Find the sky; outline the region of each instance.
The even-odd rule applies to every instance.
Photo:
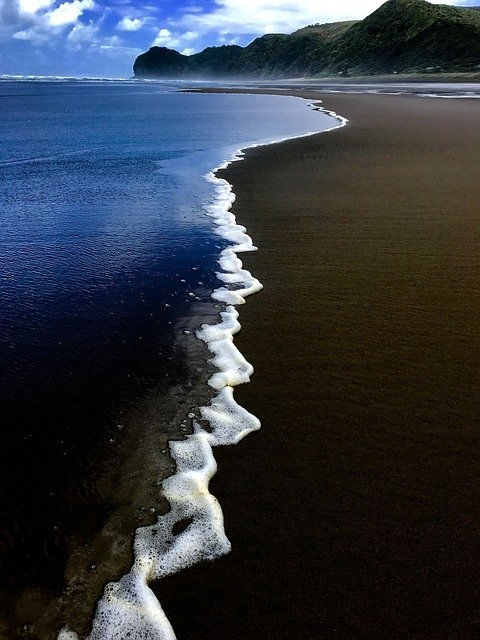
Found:
[[[267,33],[289,33],[309,24],[364,18],[382,4],[382,0],[0,0],[0,75],[44,75],[86,77],[110,77],[127,78],[132,75],[132,65],[137,55],[155,45],[169,47],[188,55],[202,50],[206,47],[227,44],[246,45],[258,36]],[[480,0],[438,0],[435,4],[450,4],[465,6],[480,4]]]

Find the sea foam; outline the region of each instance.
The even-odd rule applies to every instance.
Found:
[[[243,151],[237,151],[229,160],[204,177],[213,185],[215,198],[204,210],[216,224],[216,232],[231,244],[221,252],[217,277],[223,284],[212,293],[212,298],[225,304],[225,309],[220,312],[220,322],[213,325],[204,324],[196,331],[196,337],[205,342],[212,355],[211,361],[218,370],[207,382],[217,392],[208,406],[198,407],[198,419],[193,419],[193,433],[183,440],[169,442],[170,455],[176,464],[176,473],[162,482],[163,494],[170,504],[170,511],[159,517],[156,524],[137,529],[134,541],[134,564],[130,571],[117,582],[108,584],[99,603],[88,640],[175,640],[175,634],[160,604],[148,585],[151,581],[176,572],[202,560],[211,560],[229,552],[230,543],[224,531],[223,516],[219,503],[209,491],[209,481],[218,469],[212,451],[212,446],[235,444],[248,434],[260,428],[260,421],[236,402],[233,395],[234,386],[248,382],[254,370],[234,345],[233,337],[240,329],[236,306],[245,303],[245,297],[261,290],[262,285],[243,265],[237,254],[256,250],[252,240],[230,211],[235,199],[231,184],[216,175],[219,170],[244,157]],[[320,108],[317,102],[309,106],[335,117],[338,123],[329,130],[343,126],[348,120]],[[58,636],[59,640],[75,640],[77,635],[65,628]],[[201,426],[204,421],[208,422],[208,431]]]

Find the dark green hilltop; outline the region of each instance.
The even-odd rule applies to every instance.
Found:
[[[389,0],[362,21],[356,21],[311,25],[289,34],[268,34],[256,39],[246,47],[231,45],[207,48],[201,52],[187,57],[174,50],[155,46],[136,58],[134,65],[135,78],[195,77],[208,78],[223,78],[231,76],[249,78],[281,78],[327,76],[351,76],[408,73],[433,73],[480,72],[480,7],[456,7],[445,5],[434,5],[424,0]]]

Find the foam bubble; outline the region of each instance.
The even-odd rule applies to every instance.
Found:
[[[128,638],[132,640],[175,640],[175,634],[155,595],[147,585],[144,573],[134,568],[116,583],[109,583],[98,606],[89,640],[122,640]]]
[[[213,431],[209,434],[212,445],[219,445],[236,444],[249,433],[260,428],[260,421],[236,402],[233,396],[233,389],[229,386],[222,388],[212,401],[209,406],[201,407],[200,411],[203,419],[208,420]]]
[[[58,636],[58,640],[78,640],[78,635],[66,628],[61,630]]]
[[[191,565],[201,560],[212,559],[226,553],[231,549],[223,527],[223,515],[217,500],[209,492],[209,481],[216,471],[216,465],[209,440],[209,434],[197,425],[197,430],[184,441],[175,441],[170,443],[170,452],[177,465],[177,472],[163,482],[163,493],[170,504],[170,511],[159,519],[155,525],[138,529],[135,540],[135,566],[142,567],[151,579],[157,579]],[[179,533],[175,533],[175,526],[179,523],[184,523],[184,527]]]
[[[222,321],[217,325],[205,325],[196,333],[197,337],[207,343],[210,350],[214,356],[211,361],[219,371],[213,375],[208,382],[210,386],[216,389],[221,389],[226,386],[232,386],[248,382],[253,372],[253,367],[245,359],[233,342],[233,335],[240,330],[240,324],[237,319],[239,314],[231,305],[226,312],[221,312]]]

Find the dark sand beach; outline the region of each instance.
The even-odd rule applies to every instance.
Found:
[[[236,389],[237,400],[261,419],[263,428],[234,447],[215,450],[220,469],[211,487],[222,505],[233,552],[213,563],[203,563],[154,585],[179,640],[395,639],[464,640],[480,636],[480,398],[479,394],[480,300],[480,104],[473,100],[439,100],[405,96],[309,94],[324,101],[324,105],[351,120],[343,129],[247,152],[246,160],[221,173],[233,184],[237,199],[233,211],[260,249],[243,260],[266,288],[239,310],[242,329],[235,342],[256,370],[251,384]]]

